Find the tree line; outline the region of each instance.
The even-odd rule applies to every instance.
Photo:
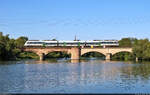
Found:
[[[7,35],[3,35],[2,31],[1,33],[0,31],[0,60],[7,60],[27,58],[38,58],[38,56],[36,54],[28,52],[25,52],[21,49],[24,47],[24,43],[28,40],[28,37],[22,36],[16,39],[10,38],[8,34]],[[123,39],[119,40],[119,47],[132,47],[133,51],[132,53],[125,52],[121,52],[116,54],[113,56],[112,55],[112,60],[135,60],[136,56],[139,60],[148,60],[149,62],[150,58],[150,41],[147,39],[128,38],[121,38]],[[47,54],[50,55],[46,57],[50,58],[49,57],[55,58],[53,57],[69,57],[70,55],[69,56],[65,54],[56,52],[57,53]],[[90,53],[83,56],[84,57],[88,56],[93,57],[102,57],[101,55],[92,53]]]
[[[24,45],[24,43],[29,39],[27,37],[23,37],[23,36],[16,39],[10,38],[9,37],[8,33],[7,35],[3,35],[2,31],[1,33],[0,31],[0,60],[6,60],[15,59],[19,58],[20,53],[23,52],[22,49]]]
[[[135,60],[136,56],[138,59],[139,60],[145,60],[150,61],[150,43],[149,39],[146,38],[146,39],[129,38],[121,38],[123,39],[119,40],[119,47],[125,47],[123,48],[127,47],[131,47],[132,49],[132,53],[124,52],[126,53],[119,52],[121,53],[115,54],[112,58],[112,59],[116,59],[127,60]]]

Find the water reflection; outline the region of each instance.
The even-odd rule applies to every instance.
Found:
[[[149,89],[150,87],[150,64],[144,63],[146,64],[141,64],[129,62],[108,61],[98,60],[80,60],[73,62],[70,60],[57,60],[57,62],[53,61],[52,62],[48,61],[41,61],[30,60],[26,61],[19,61],[14,64],[0,65],[0,92],[21,93],[25,93],[23,92],[30,93],[150,93]]]
[[[79,60],[71,60],[71,63],[79,63],[81,61]]]

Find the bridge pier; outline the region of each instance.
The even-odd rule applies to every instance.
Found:
[[[71,59],[80,59],[80,48],[76,47],[72,47],[71,50]]]
[[[41,54],[38,54],[40,58],[40,61],[43,61],[44,59],[44,53],[39,53]]]
[[[138,62],[138,57],[136,57],[136,62]]]
[[[108,53],[104,56],[106,56],[105,59],[106,60],[110,60],[111,59],[111,55],[112,54]]]

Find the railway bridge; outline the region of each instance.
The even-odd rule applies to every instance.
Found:
[[[24,47],[23,51],[24,49],[24,51],[28,51],[36,53],[40,58],[40,62],[41,61],[43,60],[45,55],[51,52],[58,51],[65,52],[69,54],[71,54],[71,59],[80,59],[80,55],[81,56],[86,53],[91,52],[98,52],[104,55],[105,55],[105,59],[108,60],[112,59],[111,58],[111,55],[113,55],[120,52],[130,52],[130,53],[132,52],[132,48],[128,48],[114,47],[108,47],[104,48],[100,47],[92,47],[94,48],[86,47],[83,48],[81,47],[72,46],[68,47],[62,46],[60,47]]]

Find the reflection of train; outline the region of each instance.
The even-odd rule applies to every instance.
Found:
[[[95,41],[57,41],[43,40],[44,41],[38,40],[28,40],[27,42],[26,40],[25,46],[119,46],[119,44],[117,40],[101,40],[97,41],[99,40]]]

